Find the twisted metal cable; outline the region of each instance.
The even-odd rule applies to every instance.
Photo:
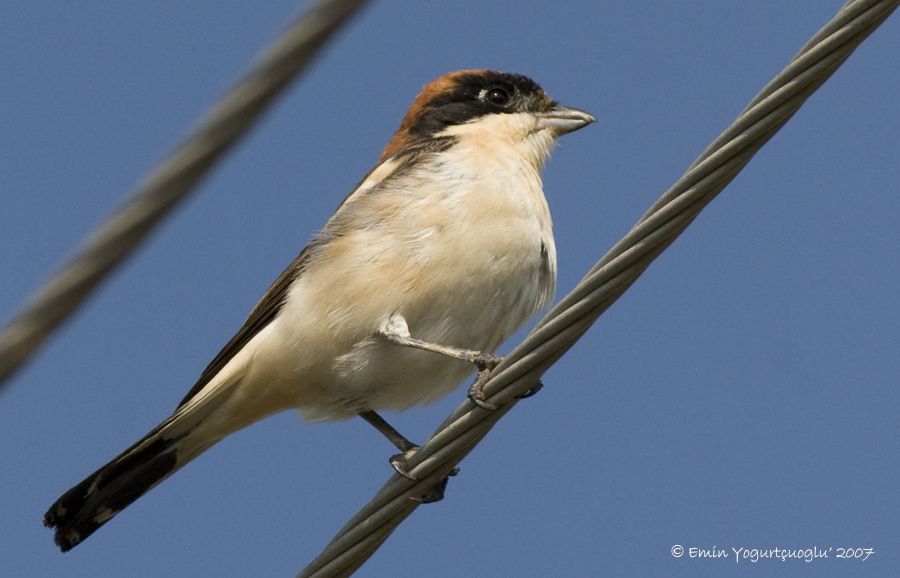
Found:
[[[243,136],[274,99],[310,62],[332,35],[365,4],[367,0],[321,0],[309,8],[272,44],[255,65],[213,109],[192,133],[149,175],[121,208],[89,236],[78,251],[31,299],[0,334],[0,388],[37,350],[52,333],[69,317],[103,280],[135,250],[143,240],[192,190],[231,146]]]
[[[687,227],[703,208],[733,179],[761,147],[791,118],[809,96],[820,87],[868,35],[895,10],[900,0],[851,0],[803,47],[787,66],[755,97],[733,123],[698,158],[683,175],[650,208],[633,227],[544,318],[530,334],[496,367],[484,389],[488,401],[499,406],[498,411],[486,411],[465,400],[443,423],[409,462],[410,473],[418,479],[417,483],[394,474],[371,501],[347,523],[318,556],[298,576],[302,578],[348,576],[358,569],[418,505],[414,499],[445,477],[516,403],[516,397],[528,391],[545,371],[569,349],[593,323]]]

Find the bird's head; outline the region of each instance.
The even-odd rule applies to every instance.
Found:
[[[563,106],[551,99],[536,82],[523,75],[486,70],[462,70],[443,75],[424,86],[409,108],[399,128],[382,153],[381,160],[387,159],[401,151],[436,138],[447,137],[483,137],[500,138],[519,146],[539,164],[543,164],[556,138],[595,121],[593,116],[581,110]]]

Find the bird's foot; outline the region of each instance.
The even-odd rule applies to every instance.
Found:
[[[449,481],[449,477],[457,475],[461,469],[456,465],[446,477],[430,488],[421,496],[411,497],[412,500],[423,504],[436,502],[442,500]],[[390,457],[389,462],[393,469],[401,476],[412,481],[419,481],[416,477],[409,473],[407,466],[408,460],[418,451],[419,447],[415,446],[404,452],[396,454]]]
[[[492,371],[502,361],[502,357],[494,355],[480,353],[472,361],[478,369],[478,373],[476,379],[467,391],[467,396],[469,400],[477,406],[489,411],[493,411],[499,408],[497,405],[486,401],[486,397],[484,391],[484,387],[490,377]]]
[[[407,479],[413,481],[419,481],[416,477],[409,473],[407,467],[408,459],[419,450],[419,446],[414,446],[406,451],[392,455],[389,459],[389,462],[391,466],[398,474]]]
[[[516,397],[517,400],[526,399],[531,397],[538,393],[544,386],[543,382],[539,379],[536,384],[531,388],[524,393]]]
[[[486,397],[484,391],[484,387],[490,376],[492,369],[503,359],[496,356],[490,356],[497,359],[492,368],[483,368],[479,365],[479,371],[475,381],[469,388],[467,392],[468,399],[477,406],[489,411],[493,411],[497,409],[497,405],[486,401]],[[538,393],[544,386],[540,379],[534,386],[524,393],[516,397],[517,400],[526,399]]]

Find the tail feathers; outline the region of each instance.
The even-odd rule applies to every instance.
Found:
[[[58,499],[44,515],[44,525],[55,529],[55,542],[63,552],[68,551],[89,536],[106,522],[177,469],[179,462],[174,439],[167,439],[154,430],[127,450],[89,476]]]
[[[235,380],[216,385],[198,393],[187,403],[183,403],[173,414],[140,440],[60,497],[44,515],[44,525],[55,529],[55,542],[63,552],[70,550],[88,537],[118,513],[235,429],[228,420],[209,419],[216,411],[220,411],[233,392],[233,386],[239,381]]]
[[[55,529],[54,541],[63,552],[70,550],[89,536],[118,513],[213,444],[184,444],[189,434],[166,437],[168,421],[162,424],[128,449],[61,496],[44,515],[44,525]]]

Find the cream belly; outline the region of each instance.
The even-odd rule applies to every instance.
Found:
[[[489,353],[551,299],[556,279],[556,256],[551,221],[536,161],[525,153],[535,148],[524,147],[521,154],[510,154],[503,142],[492,142],[493,134],[504,134],[503,126],[487,134],[469,135],[462,126],[451,151],[441,152],[440,163],[425,160],[403,174],[400,187],[392,188],[393,179],[362,189],[349,198],[324,228],[325,241],[318,246],[293,286],[278,317],[248,345],[252,351],[233,405],[257,416],[246,415],[247,420],[289,408],[299,408],[303,418],[314,421],[349,418],[364,410],[401,410],[436,400],[453,390],[475,368],[463,361],[390,343],[376,332],[394,314],[403,316],[414,338]],[[526,119],[510,115],[505,121],[527,131]]]
[[[343,419],[369,409],[401,410],[438,399],[453,390],[474,368],[469,364],[437,354],[395,345],[376,335],[379,326],[393,314],[403,315],[414,338],[490,353],[551,298],[555,282],[555,253],[549,216],[538,176],[517,166],[511,171],[497,171],[489,177],[457,178],[458,186],[450,191],[432,192],[424,178],[414,195],[376,193],[344,206],[361,214],[390,214],[389,221],[351,228],[331,241],[292,289],[288,302],[276,321],[283,347],[271,353],[282,357],[289,350],[295,361],[270,360],[269,367],[294,367],[293,371],[274,379],[286,388],[279,397],[292,398],[290,405],[300,408],[302,417],[311,420]],[[304,360],[319,360],[312,367]]]

